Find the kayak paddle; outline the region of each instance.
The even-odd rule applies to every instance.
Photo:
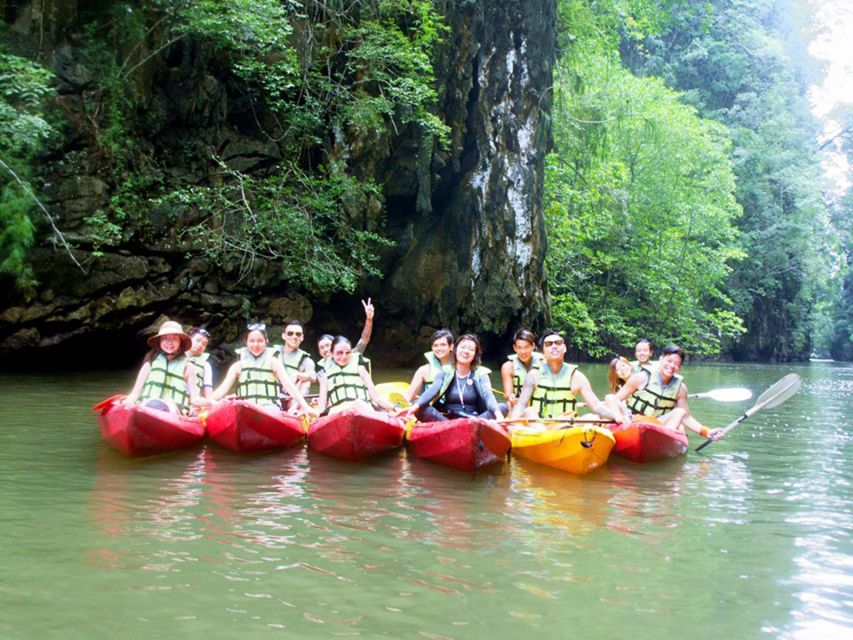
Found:
[[[582,424],[586,423],[591,424],[614,424],[618,421],[612,419],[598,418],[585,418],[563,417],[555,417],[551,418],[508,418],[501,420],[495,420],[499,423],[517,423],[521,424],[536,423],[561,423]]]
[[[747,418],[761,409],[774,407],[784,402],[795,394],[800,388],[802,384],[801,378],[796,373],[791,373],[784,377],[769,388],[758,398],[754,406],[749,409],[741,416],[729,425],[723,429],[717,438],[709,438],[694,450],[698,452],[716,440],[723,437]]]
[[[116,394],[96,404],[92,407],[92,411],[95,412],[105,413],[108,410],[117,402],[119,402],[125,397],[124,394]]]
[[[723,388],[711,390],[707,392],[688,394],[688,398],[709,398],[716,401],[723,402],[737,402],[747,400],[752,397],[752,392],[746,388]]]

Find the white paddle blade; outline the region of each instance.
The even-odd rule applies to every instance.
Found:
[[[767,408],[771,408],[779,405],[797,393],[802,385],[802,380],[798,374],[791,373],[780,380],[765,391],[756,401],[756,407]]]
[[[752,397],[752,392],[746,388],[721,388],[702,393],[690,394],[690,397],[702,398],[706,397],[721,402],[737,402],[747,400]]]

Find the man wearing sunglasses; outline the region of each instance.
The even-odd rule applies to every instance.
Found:
[[[576,413],[578,396],[590,407],[594,407],[595,413],[608,418],[612,417],[610,412],[594,393],[587,378],[576,366],[564,362],[564,357],[567,350],[565,339],[559,332],[551,330],[545,332],[540,339],[540,347],[546,362],[537,370],[529,372],[519,397],[518,402],[510,417],[545,418],[574,417]]]
[[[300,348],[304,338],[304,330],[300,321],[295,319],[285,320],[285,326],[282,336],[284,343],[279,355],[286,372],[303,396],[308,393],[311,383],[316,380],[315,371],[315,364],[308,354]]]

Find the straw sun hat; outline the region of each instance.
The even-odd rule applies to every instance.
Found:
[[[181,344],[181,353],[189,350],[192,344],[191,338],[184,332],[182,327],[178,322],[172,321],[164,321],[161,325],[157,334],[148,338],[147,343],[153,348],[158,346],[160,338],[164,336],[171,335],[179,337]]]

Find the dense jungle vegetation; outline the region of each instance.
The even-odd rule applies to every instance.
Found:
[[[558,0],[558,52],[553,84],[552,137],[544,184],[552,324],[567,328],[576,353],[599,357],[646,337],[658,344],[677,340],[693,352],[753,360],[796,360],[815,352],[853,360],[853,277],[847,263],[853,249],[853,196],[829,199],[820,166],[817,122],[810,113],[805,89],[822,71],[806,61],[805,45],[811,5],[802,0]],[[190,221],[190,232],[177,239],[188,258],[201,251],[222,263],[236,263],[244,276],[274,263],[310,295],[359,291],[366,281],[382,278],[377,254],[392,243],[383,231],[383,186],[347,161],[354,145],[414,126],[427,147],[448,145],[448,129],[436,105],[435,46],[448,32],[444,17],[456,3],[433,0],[381,0],[358,2],[275,0],[155,0],[134,9],[134,3],[112,3],[110,20],[91,20],[82,35],[93,77],[85,99],[92,137],[115,190],[109,206],[89,213],[83,241],[101,248],[160,233],[151,216]],[[202,53],[214,59],[248,101],[277,158],[238,170],[192,140],[185,140],[187,179],[184,186],[164,185],[124,126],[145,98],[146,61],[155,56],[186,57]],[[62,116],[55,108],[52,74],[34,57],[0,48],[0,277],[24,291],[39,288],[26,258],[42,227],[62,241],[61,226],[40,203],[34,179],[40,158],[63,134]],[[853,104],[838,116],[847,123],[844,151],[853,160],[849,135]]]
[[[771,0],[753,2],[705,1],[637,2],[561,2],[563,49],[555,85],[559,98],[554,114],[555,144],[548,175],[549,261],[555,318],[576,329],[575,340],[587,351],[601,345],[629,343],[644,333],[658,344],[674,334],[695,350],[761,360],[806,357],[810,349],[850,358],[850,283],[842,285],[850,249],[850,202],[827,203],[817,149],[817,124],[810,115],[805,91],[816,70],[795,64],[805,57],[801,15],[793,3]]]

